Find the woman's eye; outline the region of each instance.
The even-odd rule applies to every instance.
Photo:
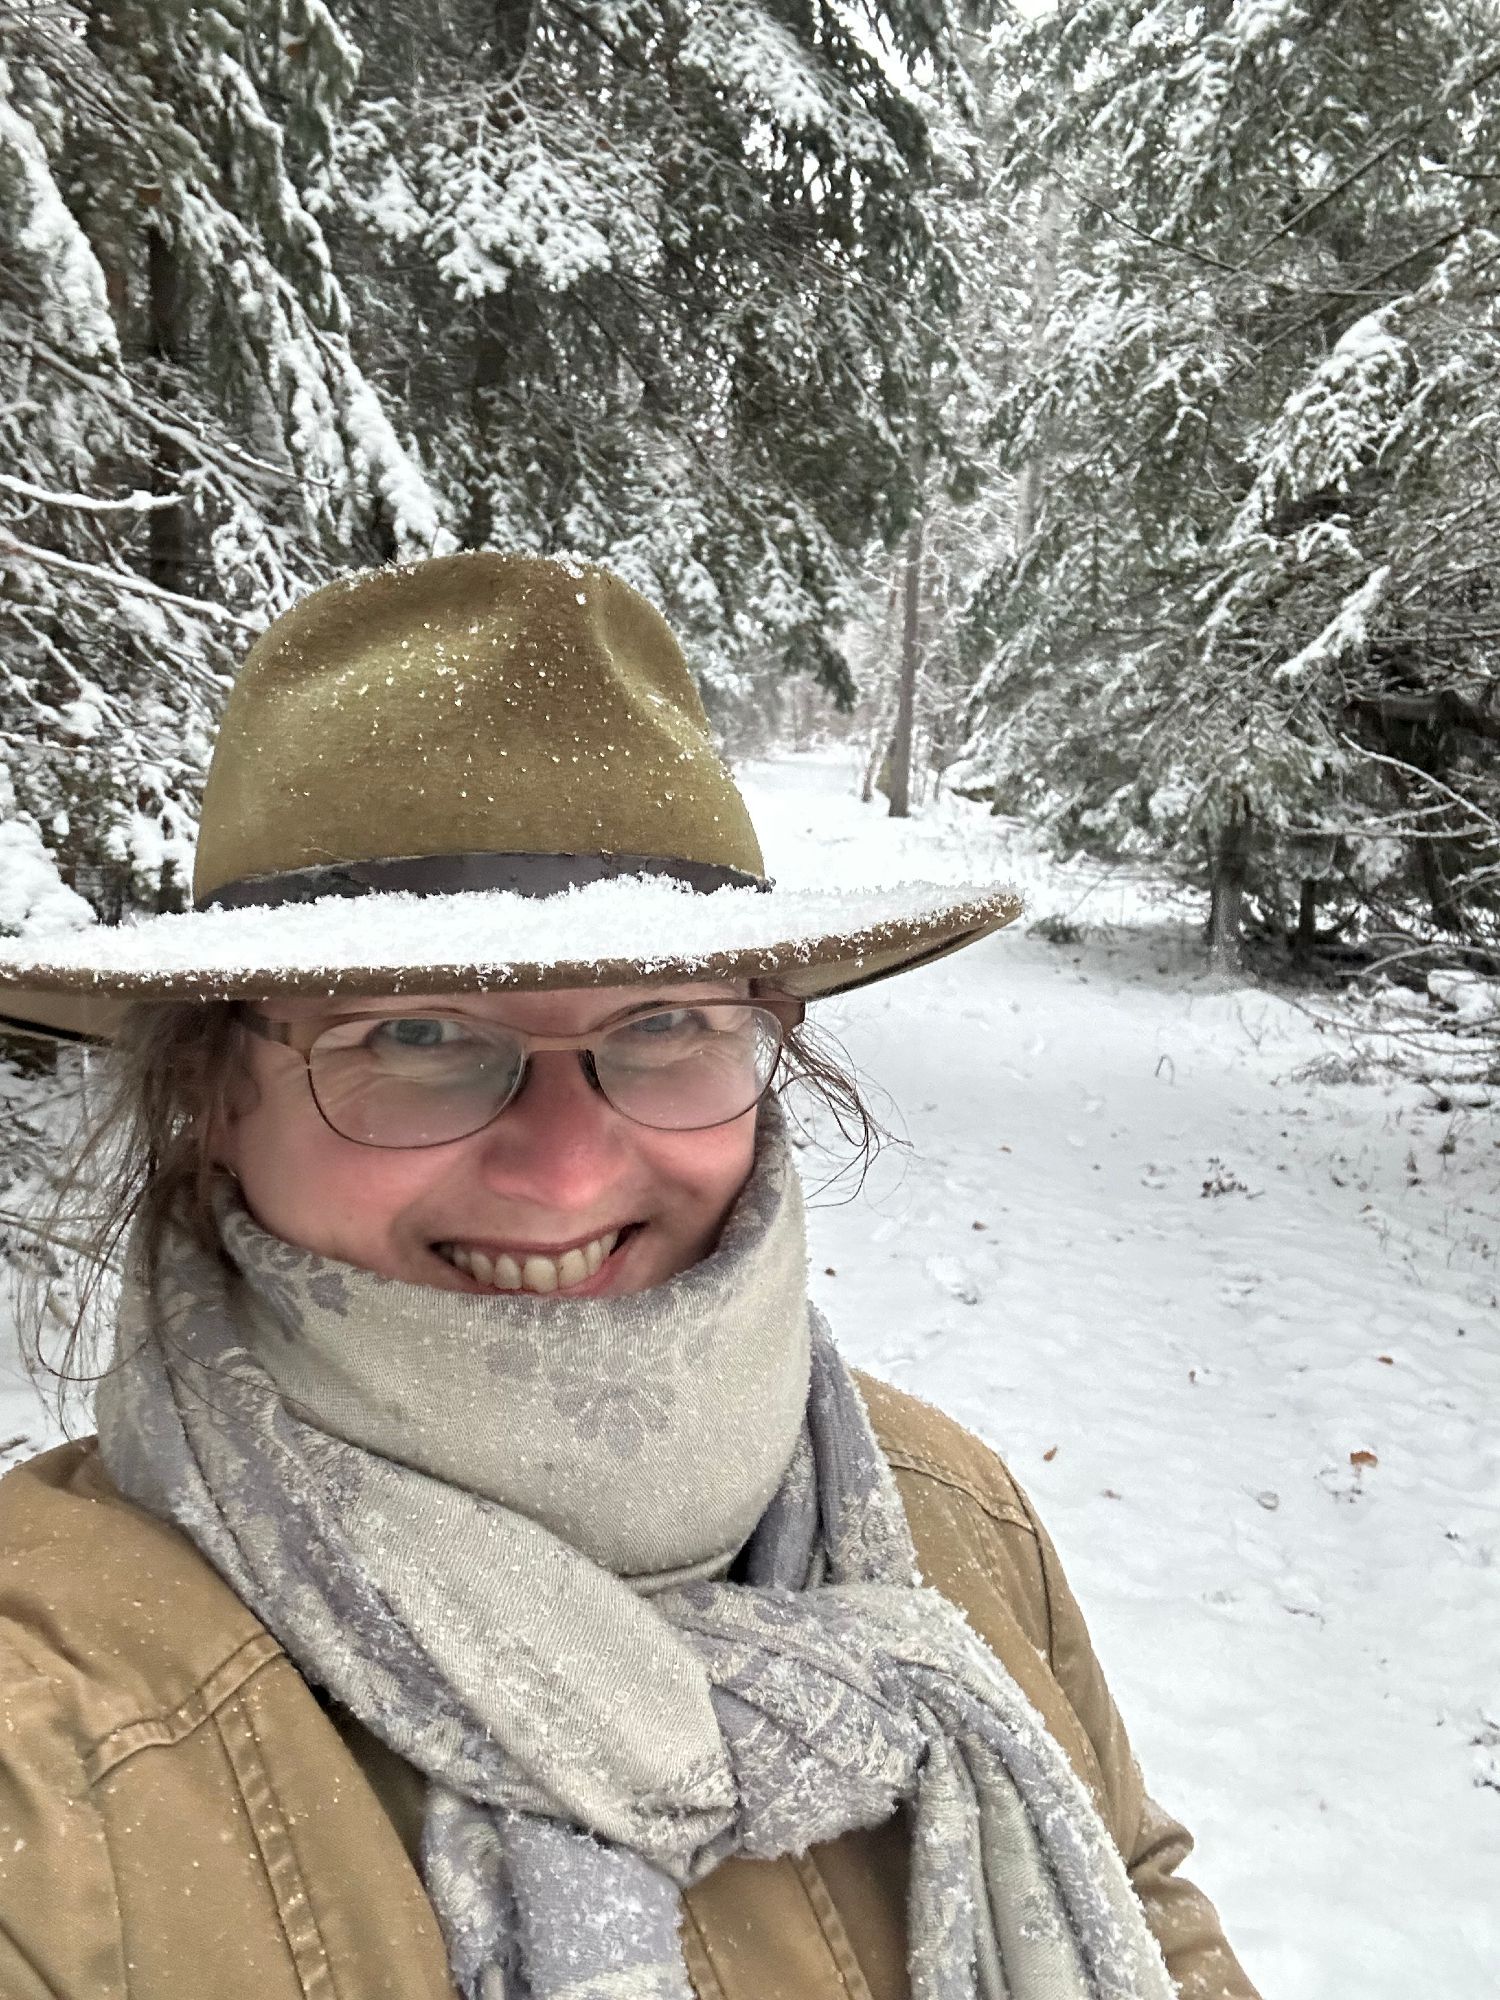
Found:
[[[663,1040],[684,1039],[704,1032],[708,1025],[702,1013],[698,1009],[683,1008],[658,1010],[625,1025],[626,1032],[638,1039]]]
[[[466,1039],[464,1031],[459,1023],[432,1017],[400,1017],[376,1023],[366,1038],[366,1045],[376,1050],[387,1049],[414,1050],[435,1048]]]

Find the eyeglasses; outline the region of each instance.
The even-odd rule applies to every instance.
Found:
[[[587,1081],[624,1117],[653,1129],[690,1132],[727,1123],[751,1109],[770,1088],[788,1036],[805,1015],[802,1001],[772,995],[755,1001],[711,1000],[648,1005],[624,1011],[577,1037],[535,1035],[448,1009],[352,1015],[326,1026],[305,1041],[307,1029],[243,1009],[243,1026],[301,1056],[317,1110],[333,1131],[358,1144],[387,1148],[433,1147],[471,1135],[497,1119],[524,1088],[531,1056],[537,1051],[575,1051]]]

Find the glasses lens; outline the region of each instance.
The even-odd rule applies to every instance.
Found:
[[[594,1062],[600,1088],[619,1112],[641,1124],[668,1130],[694,1130],[724,1123],[749,1110],[765,1092],[775,1071],[783,1040],[781,1022],[764,1007],[728,1002],[657,1008],[622,1022],[593,1046]]]
[[[524,1050],[503,1028],[441,1016],[398,1015],[347,1021],[327,1030],[314,1044],[307,1059],[313,1093],[324,1119],[342,1136],[367,1145],[393,1147],[435,1145],[467,1136],[490,1122],[514,1093],[524,1066]]]

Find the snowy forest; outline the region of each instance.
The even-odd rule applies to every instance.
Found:
[[[1149,862],[1199,891],[1215,949],[1268,941],[1303,961],[1492,969],[1500,946],[1500,601],[1500,338],[1500,57],[1493,0],[1079,0],[1052,10],[925,0],[876,8],[677,0],[450,0],[369,8],[322,0],[9,0],[0,16],[0,854],[0,933],[52,914],[180,907],[213,717],[245,640],[298,592],[338,569],[473,545],[577,550],[616,565],[684,629],[722,727],[770,731],[799,680],[864,711],[894,812],[935,778],[1031,822],[1059,852]]]
[[[0,0],[0,940],[185,908],[204,772],[234,668],[273,615],[339,571],[470,548],[522,548],[606,561],[662,608],[682,639],[779,881],[820,888],[1013,879],[1026,917],[974,949],[824,1006],[893,1143],[852,1193],[814,1128],[805,1151],[812,1293],[853,1361],[943,1407],[1001,1451],[1055,1533],[1153,1787],[1200,1839],[1192,1864],[1266,2000],[1491,2000],[1500,1989],[1500,1533],[1494,1416],[1500,1365],[1500,0],[118,0]],[[92,1058],[0,1033],[0,1272],[66,1285],[77,1244],[36,1224],[89,1090]],[[20,1362],[16,1321],[0,1300],[0,1471],[56,1440],[63,1423]]]

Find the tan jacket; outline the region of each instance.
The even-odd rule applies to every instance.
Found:
[[[421,1780],[351,1721],[332,1719],[275,1641],[182,1536],[119,1499],[89,1443],[51,1452],[0,1480],[0,1997],[16,2000],[453,2000],[436,1922],[410,1858],[421,1809]],[[1089,1786],[1117,1842],[1186,2000],[1255,2000],[1205,1898],[1174,1872],[1191,1845],[1184,1831],[1149,1802],[1057,1556],[1023,1496],[994,1455],[943,1415],[878,1383],[865,1382],[873,1419],[898,1478],[927,1579],[962,1607],[1038,1708]],[[728,1862],[688,1895],[684,1933],[689,1970],[700,2000],[908,2000],[903,1920],[906,1838],[901,1819],[790,1859]]]

